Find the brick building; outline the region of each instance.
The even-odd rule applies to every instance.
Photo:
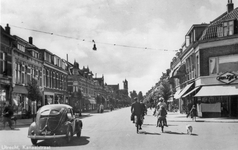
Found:
[[[191,34],[185,38],[186,47],[178,53],[176,58],[171,62],[172,76],[174,80],[176,92],[174,98],[179,100],[180,104],[180,112],[184,112],[189,104],[195,104],[197,107],[199,117],[214,117],[223,116],[238,117],[238,26],[238,8],[234,8],[232,0],[228,0],[227,11],[214,20],[202,30],[202,34],[197,41],[193,41]],[[175,62],[179,59],[178,63]]]

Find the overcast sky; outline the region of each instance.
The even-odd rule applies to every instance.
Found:
[[[226,11],[227,0],[1,0],[1,24],[4,28],[8,22],[11,28],[11,34],[19,36],[28,41],[28,37],[33,37],[33,44],[39,48],[43,48],[48,50],[60,57],[66,59],[66,54],[68,54],[70,63],[73,63],[75,59],[79,64],[80,68],[88,66],[95,76],[100,77],[104,74],[105,83],[110,84],[119,84],[121,89],[123,88],[123,80],[128,79],[129,91],[136,90],[137,92],[142,91],[144,95],[148,90],[152,88],[166,70],[170,68],[170,63],[175,54],[175,50],[180,49],[185,39],[185,35],[193,24],[208,23]],[[93,45],[92,40],[96,41],[97,51],[92,50]],[[233,0],[234,8],[238,7],[238,0]],[[25,29],[32,29],[47,32],[41,33]],[[60,36],[56,36],[56,34],[65,36],[73,38],[64,38]],[[142,49],[146,47],[151,49]],[[46,33],[53,33],[53,35],[48,34]]]

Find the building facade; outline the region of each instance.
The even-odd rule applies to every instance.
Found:
[[[2,113],[5,101],[9,101],[11,105],[12,102],[11,100],[12,82],[12,46],[14,39],[10,34],[10,27],[7,25],[4,30],[2,26],[1,27],[1,38],[0,43],[1,41],[0,54],[0,115]]]
[[[207,25],[202,30],[202,35],[194,42],[186,45],[184,51],[182,50],[178,55],[179,57],[175,58],[171,64],[172,74],[172,78],[174,78],[176,93],[174,94],[174,98],[180,101],[180,112],[187,111],[194,103],[197,107],[199,117],[217,117],[224,116],[237,117],[238,115],[238,64],[238,30],[237,26],[238,14],[238,8],[234,9],[233,2],[229,0],[227,6],[227,11]],[[195,34],[189,34],[189,36],[186,35],[186,40],[193,41],[191,37]],[[176,58],[180,63],[175,63]],[[184,86],[181,84],[186,83]]]
[[[42,57],[41,58],[43,62],[43,99],[42,101],[43,105],[52,104],[56,104],[60,103],[65,104],[63,103],[68,103],[67,80],[68,81],[67,76],[68,78],[68,73],[66,67],[66,61],[63,59],[62,59],[56,55],[45,49],[40,49],[39,51]]]

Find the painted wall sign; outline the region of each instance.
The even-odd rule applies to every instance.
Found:
[[[236,74],[229,72],[225,72],[227,73],[222,74],[216,78],[218,80],[224,83],[229,84],[233,82],[238,79],[238,76]]]

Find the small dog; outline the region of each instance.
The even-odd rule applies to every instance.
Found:
[[[187,134],[191,135],[193,130],[193,127],[190,125],[186,125]]]

